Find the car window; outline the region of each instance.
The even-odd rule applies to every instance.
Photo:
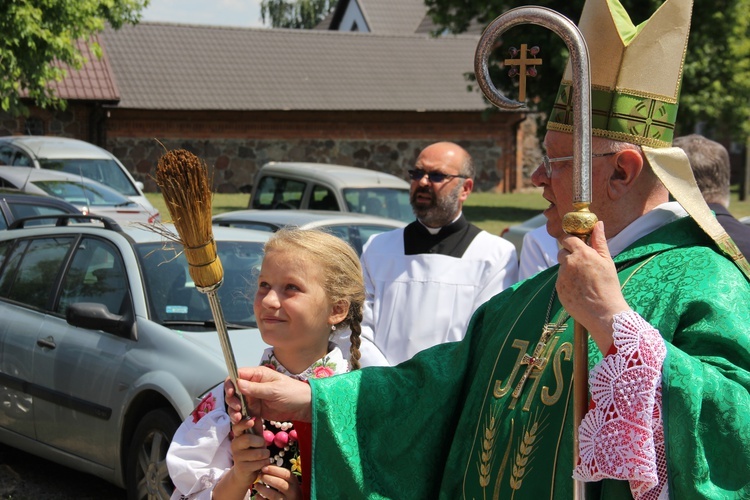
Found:
[[[31,158],[24,153],[11,147],[8,145],[2,145],[0,148],[0,165],[15,166],[32,167],[33,165]]]
[[[161,243],[138,244],[137,250],[143,271],[145,291],[153,320],[164,325],[182,329],[209,330],[213,329],[213,318],[206,295],[198,291],[189,274],[187,262],[179,245],[167,246]],[[224,272],[224,281],[218,289],[218,294],[225,320],[228,324],[254,328],[256,324],[252,309],[257,273],[262,261],[263,242],[225,241],[217,241],[217,250]]]
[[[68,213],[67,211],[56,207],[37,205],[29,203],[14,201],[8,201],[7,204],[12,214],[14,220],[16,220],[27,217],[46,215],[56,215]],[[37,220],[35,221],[30,221],[24,225],[28,227],[35,225],[40,225],[49,224],[50,220]]]
[[[8,255],[0,277],[0,296],[46,311],[50,299],[55,289],[54,285],[65,257],[74,241],[73,237],[53,237],[49,238],[39,238],[21,241]]]
[[[295,209],[300,208],[301,202],[306,186],[304,182],[269,176],[261,178],[252,203],[253,208],[266,209],[290,208]]]
[[[79,175],[89,178],[106,185],[125,196],[140,196],[137,190],[121,167],[116,161],[109,159],[40,159],[39,161],[41,168],[46,169],[62,171]]]
[[[2,270],[3,262],[4,264],[6,254],[7,254],[9,249],[12,245],[12,241],[3,241],[5,242],[0,242],[0,270]],[[0,217],[1,220],[3,218],[1,217]]]
[[[339,211],[340,209],[336,200],[334,192],[324,186],[318,185],[314,185],[308,208],[314,210]]]
[[[390,218],[400,220],[404,222],[410,222],[414,220],[414,216],[409,199],[409,193],[407,189],[384,188],[348,188],[344,190],[344,197],[351,212],[365,213],[371,215]]]
[[[129,304],[128,282],[124,267],[118,250],[111,243],[95,238],[83,238],[77,246],[70,266],[63,280],[61,296],[55,311],[63,315],[71,304],[82,302],[98,303],[105,305],[112,314],[123,314]]]
[[[50,195],[64,200],[72,204],[92,206],[123,206],[134,203],[119,193],[106,187],[87,182],[83,183],[73,181],[61,180],[41,180],[39,181],[32,181],[34,185]]]
[[[250,229],[263,231],[270,232],[274,232],[278,230],[279,226],[273,224],[269,224],[261,222],[247,221],[216,221],[212,224],[224,227],[232,227],[244,229]]]
[[[325,231],[345,241],[351,245],[357,253],[359,255],[361,255],[362,249],[362,242],[359,236],[359,231],[357,227],[353,225],[332,225],[324,228]]]
[[[12,160],[15,150],[7,145],[0,145],[0,165],[12,165]]]
[[[29,167],[33,167],[33,163],[30,157],[23,153],[24,152],[17,151],[12,161],[12,166]]]
[[[324,230],[344,240],[352,246],[359,256],[361,255],[364,245],[372,235],[395,229],[392,227],[374,224],[348,224],[346,225],[339,225],[325,226]]]
[[[358,226],[360,241],[361,239],[362,244],[365,244],[371,236],[395,229],[395,228],[388,226],[383,226],[374,224],[376,225],[362,225]]]

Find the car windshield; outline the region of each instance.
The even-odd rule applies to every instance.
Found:
[[[391,188],[347,188],[343,190],[345,199],[347,203],[349,211],[400,220],[404,222],[412,222],[415,218],[409,200],[409,193],[408,189]]]
[[[124,206],[135,204],[127,198],[115,191],[110,189],[105,186],[92,184],[85,181],[81,182],[64,180],[41,180],[31,182],[51,196],[62,199],[74,205],[99,206]]]
[[[136,245],[143,272],[145,291],[151,312],[152,320],[173,329],[195,331],[215,331],[214,319],[206,295],[198,291],[189,274],[187,261],[179,244],[155,242]],[[257,276],[262,260],[263,242],[229,241],[217,241],[217,248],[224,272],[224,281],[218,289],[219,302],[228,328],[248,328],[257,326],[253,312],[253,305]]]
[[[124,172],[118,163],[110,159],[40,159],[39,161],[41,168],[45,169],[61,171],[86,177],[106,185],[125,196],[138,196],[140,195],[136,188]]]

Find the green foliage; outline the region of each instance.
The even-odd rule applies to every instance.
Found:
[[[750,132],[750,0],[694,0],[691,31],[686,57],[676,134],[691,133],[699,122],[706,126],[708,135],[724,136],[728,135],[744,143]],[[500,64],[512,44],[526,43],[540,47],[544,65],[537,67],[539,76],[527,80],[527,95],[541,97],[530,105],[534,110],[546,112],[551,109],[567,58],[567,50],[563,42],[550,31],[536,26],[521,26],[509,30],[500,42],[494,61],[492,78],[496,86],[507,95],[512,96],[515,84]],[[476,19],[483,25],[487,25],[496,17],[511,8],[527,5],[525,0],[424,0],[439,31],[446,29],[454,33],[464,32],[472,19]],[[636,25],[646,19],[664,2],[659,0],[621,0]],[[534,4],[554,9],[577,22],[585,0],[535,0]]]
[[[107,22],[116,29],[127,23],[136,24],[140,18],[140,12],[150,0],[2,0],[0,4],[0,102],[0,109],[17,116],[28,111],[21,99],[23,91],[37,105],[44,108],[53,107],[64,108],[65,104],[49,87],[50,82],[62,80],[66,73],[58,63],[63,63],[80,70],[85,61],[76,44],[76,40],[89,40],[91,36],[102,31]],[[89,42],[92,52],[100,58],[102,49],[95,43]]]
[[[273,28],[313,29],[319,22],[323,20],[336,4],[337,0],[263,0],[261,3],[261,16],[264,23],[269,22]]]

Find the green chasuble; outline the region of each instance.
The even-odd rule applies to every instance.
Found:
[[[555,323],[566,315],[553,295],[557,265],[497,295],[475,313],[464,341],[435,346],[394,368],[368,368],[345,375],[311,381],[313,400],[313,450],[311,482],[313,498],[478,499],[547,498],[572,499],[572,387],[573,321],[569,319],[551,333],[542,357],[546,359],[531,371],[517,398],[512,395],[527,368],[523,355],[532,353],[546,323]],[[667,355],[662,372],[663,413],[670,496],[677,499],[712,498],[750,498],[750,284],[732,263],[721,256],[689,217],[669,224],[636,242],[615,258],[625,298],[631,307],[659,331],[666,342]],[[589,498],[631,498],[627,481],[607,480],[590,484]],[[602,358],[593,341],[589,345],[591,367]],[[430,314],[429,303],[421,314]]]

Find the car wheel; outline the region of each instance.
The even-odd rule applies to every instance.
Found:
[[[180,424],[173,412],[163,409],[157,409],[146,414],[138,424],[132,439],[128,453],[126,472],[126,485],[129,500],[156,499],[169,499],[174,489],[166,464],[166,455],[173,436]]]

